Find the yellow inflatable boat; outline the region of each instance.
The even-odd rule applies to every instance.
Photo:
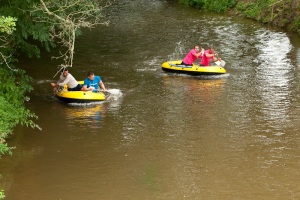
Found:
[[[66,85],[62,88],[60,88],[55,92],[56,96],[58,99],[67,103],[87,103],[92,102],[101,101],[105,100],[105,95],[103,92],[99,92],[85,91],[68,91],[67,89],[67,85]],[[79,81],[78,83],[83,85],[83,81]]]
[[[194,64],[191,66],[181,65],[182,60],[177,60],[179,61],[168,61],[163,63],[162,65],[162,69],[165,71],[169,72],[182,73],[192,75],[216,75],[225,74],[226,72],[225,68],[224,68],[221,66],[201,66]]]

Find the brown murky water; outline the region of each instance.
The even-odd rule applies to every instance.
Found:
[[[48,55],[39,60],[29,60],[25,59],[21,62],[35,80],[34,86],[35,90],[28,105],[40,118],[37,123],[43,128],[41,132],[22,127],[17,128],[10,144],[17,147],[12,156],[6,156],[1,159],[1,188],[5,189],[8,200],[60,200],[71,200],[126,199],[131,200],[152,199],[300,199],[299,169],[300,159],[300,137],[299,133],[300,97],[299,79],[300,57],[300,40],[299,36],[268,28],[254,22],[220,15],[209,14],[165,1],[153,0],[125,0],[112,6],[108,16],[111,22],[110,27],[102,27],[86,32],[83,36],[79,37],[76,44],[75,66],[69,71],[79,80],[83,79],[87,71],[92,70],[101,77],[108,88],[118,88],[125,94],[118,100],[95,105],[67,105],[57,101],[53,96],[49,83],[55,80],[57,61],[51,61]],[[195,43],[207,49],[209,44],[213,44],[218,52],[227,63],[228,75],[213,77],[196,77],[168,74],[161,71],[160,64],[166,60],[182,58]]]

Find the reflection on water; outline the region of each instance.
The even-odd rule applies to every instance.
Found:
[[[204,79],[200,77],[193,77],[182,75],[184,76],[175,76],[169,75],[171,76],[164,76],[163,78],[164,84],[171,93],[176,94],[174,100],[176,100],[180,103],[182,103],[182,98],[188,98],[188,101],[204,101],[207,103],[211,102],[216,100],[222,96],[220,93],[223,91],[224,93],[224,83],[226,82],[226,78],[212,79]]]
[[[292,48],[289,38],[283,33],[275,33],[271,31],[261,29],[256,31],[257,39],[258,43],[256,44],[259,54],[256,59],[259,64],[256,69],[256,83],[255,87],[259,105],[256,105],[258,113],[257,118],[255,141],[258,143],[256,145],[266,153],[257,157],[259,161],[259,167],[264,168],[278,165],[281,161],[285,159],[288,154],[289,149],[288,140],[285,135],[289,133],[289,124],[292,123],[290,114],[293,98],[291,95],[291,82],[293,82],[295,77],[292,72],[293,67],[288,56]]]
[[[94,105],[86,106],[80,105],[74,106],[68,106],[64,108],[64,111],[69,122],[67,123],[76,123],[74,124],[79,125],[81,124],[85,126],[87,125],[91,128],[96,127],[101,127],[101,122],[102,120],[105,116],[107,111],[107,107],[103,104],[99,105]]]
[[[297,55],[296,58],[297,62],[295,63],[299,66],[297,67],[300,67],[300,49],[299,49],[295,52],[297,52],[296,55]]]
[[[274,134],[285,134],[281,132],[282,124],[289,123],[289,111],[291,104],[290,91],[290,82],[294,80],[291,73],[290,73],[293,67],[290,60],[288,59],[288,55],[291,50],[291,45],[288,37],[286,37],[286,34],[280,33],[274,33],[269,31],[263,30],[258,30],[257,33],[258,43],[255,47],[261,52],[257,58],[260,64],[257,68],[257,80],[258,94],[261,100],[261,110],[264,123],[265,122],[269,122],[271,128],[279,129],[277,133],[273,131]]]

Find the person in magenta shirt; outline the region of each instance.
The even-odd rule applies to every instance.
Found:
[[[219,60],[221,60],[221,58],[218,58],[218,54],[215,54],[214,52],[214,48],[212,47],[209,48],[211,49],[206,50],[202,56],[202,58],[200,62],[200,66],[209,66],[211,60],[213,60],[215,62]]]
[[[186,55],[181,64],[183,65],[192,66],[194,61],[200,57],[202,56],[202,52],[199,52],[200,49],[199,46],[195,45],[197,46],[194,46],[194,48],[190,50],[188,54]]]

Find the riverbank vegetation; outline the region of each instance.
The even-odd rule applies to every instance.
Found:
[[[101,21],[102,16],[101,11],[110,5],[109,1],[95,0],[78,1],[76,0],[54,0],[50,1],[38,0],[2,0],[0,6],[0,102],[0,156],[7,154],[11,154],[14,147],[9,147],[7,141],[13,133],[14,128],[18,125],[23,125],[33,128],[41,129],[35,122],[38,117],[25,106],[26,102],[30,100],[28,93],[33,90],[32,86],[32,78],[27,75],[25,71],[17,67],[17,57],[22,54],[31,57],[40,57],[40,49],[45,49],[49,51],[53,49],[59,49],[60,56],[55,58],[62,60],[62,64],[56,67],[72,67],[75,48],[75,40],[76,36],[81,35],[81,28],[92,28],[97,25],[101,24],[107,25],[107,21]],[[6,197],[0,187],[0,199]]]
[[[228,13],[232,15],[242,16],[246,18],[252,19],[260,22],[272,25],[279,28],[287,28],[292,31],[296,32],[300,34],[300,0],[175,0],[175,1],[191,6],[204,10],[216,12],[224,12]]]
[[[30,99],[25,95],[33,89],[30,85],[31,78],[27,75],[26,75],[25,71],[17,68],[13,64],[16,60],[14,55],[15,49],[14,39],[13,35],[16,28],[17,18],[0,16],[0,116],[1,114],[0,123],[0,157],[4,154],[11,154],[13,147],[9,147],[6,141],[13,132],[13,130],[18,124],[23,125],[29,126],[33,128],[39,128],[37,124],[35,124],[33,120],[37,119],[37,116],[29,110],[25,108],[24,103]],[[3,190],[0,190],[0,199],[6,198],[5,197]]]
[[[37,118],[37,116],[24,107],[24,102],[30,99],[26,96],[25,96],[27,92],[29,92],[33,89],[30,85],[31,78],[27,75],[24,70],[17,69],[12,63],[16,60],[13,55],[14,51],[14,46],[10,43],[13,43],[13,38],[12,34],[16,29],[16,23],[17,19],[12,17],[6,17],[2,16],[0,19],[0,113],[1,117],[0,124],[0,156],[6,153],[11,154],[11,149],[13,148],[7,146],[6,140],[12,132],[14,127],[19,124],[33,127],[38,127],[32,120]]]
[[[8,147],[6,141],[9,136],[17,125],[26,125],[34,128],[39,127],[33,122],[38,117],[23,106],[30,98],[25,96],[32,90],[31,83],[32,79],[27,75],[25,71],[16,66],[17,58],[20,54],[30,57],[40,57],[40,49],[45,49],[49,51],[57,46],[60,56],[55,58],[62,60],[62,64],[56,67],[72,67],[75,48],[75,40],[76,36],[81,35],[81,28],[92,28],[98,24],[107,25],[107,21],[101,21],[102,17],[101,12],[105,7],[111,6],[108,1],[94,0],[79,1],[75,0],[55,0],[51,1],[37,0],[3,0],[0,5],[0,41],[0,112],[1,116],[0,123],[0,157],[4,154],[11,153],[12,148]]]
[[[30,79],[23,70],[18,69],[11,64],[15,59],[12,55],[14,50],[11,44],[13,41],[12,33],[16,30],[16,23],[17,19],[12,17],[7,17],[1,16],[0,19],[0,116],[1,114],[0,123],[0,157],[4,154],[11,154],[12,147],[8,147],[6,140],[12,132],[14,127],[18,124],[25,125],[33,127],[38,127],[32,120],[32,118],[37,118],[34,114],[24,107],[24,102],[30,98],[25,96],[25,93],[33,89],[28,83]],[[4,199],[5,197],[3,190],[0,190],[0,199]]]

